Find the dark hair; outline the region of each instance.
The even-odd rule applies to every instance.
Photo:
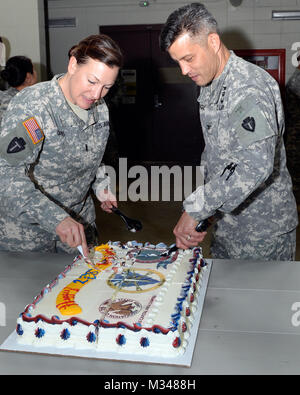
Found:
[[[110,67],[116,66],[121,68],[123,64],[123,56],[121,50],[116,42],[108,36],[103,34],[97,35],[92,35],[82,40],[76,45],[70,49],[68,54],[69,58],[73,55],[76,59],[78,64],[82,64],[87,63],[89,58],[100,61]]]
[[[32,61],[28,58],[24,56],[15,56],[8,59],[5,67],[1,74],[2,79],[8,82],[9,85],[13,87],[17,87],[23,84],[26,78],[27,72],[33,74],[33,66]]]
[[[199,3],[192,3],[176,10],[169,16],[160,34],[160,47],[162,51],[167,51],[169,48],[180,35],[186,32],[192,37],[198,36],[201,41],[211,33],[218,33],[218,27],[217,22],[213,16],[209,13],[203,4]]]

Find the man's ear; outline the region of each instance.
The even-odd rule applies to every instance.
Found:
[[[218,52],[221,46],[221,41],[219,35],[216,33],[210,33],[208,36],[208,44],[214,51],[216,53]]]
[[[73,56],[71,56],[69,60],[68,69],[69,74],[74,74],[77,68],[77,61],[75,57]]]

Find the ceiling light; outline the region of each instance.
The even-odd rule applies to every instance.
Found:
[[[279,20],[300,20],[300,11],[272,11],[272,19]]]

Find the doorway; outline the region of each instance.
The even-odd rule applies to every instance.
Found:
[[[172,163],[183,164],[199,164],[201,155],[204,145],[200,123],[197,97],[199,92],[197,86],[187,77],[182,75],[180,69],[167,53],[160,52],[159,43],[159,35],[163,25],[123,25],[121,26],[102,26],[99,31],[113,38],[120,46],[124,55],[124,65],[116,85],[117,92],[112,98],[110,105],[111,120],[118,144],[119,156],[128,158],[130,162]]]

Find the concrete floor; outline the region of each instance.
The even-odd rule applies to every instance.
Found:
[[[174,243],[174,237],[172,231],[178,220],[181,214],[182,205],[181,202],[119,202],[119,208],[123,213],[129,217],[139,219],[143,225],[143,229],[135,233],[128,231],[124,223],[118,215],[114,214],[107,214],[100,209],[98,204],[96,204],[97,222],[101,242],[107,242],[108,240],[125,242],[131,240],[136,240],[139,242],[144,242],[148,241],[152,243],[164,242],[169,245]],[[201,246],[205,257],[210,257],[209,253],[211,236],[209,231],[208,234]],[[296,260],[300,262],[300,226],[298,226],[297,233],[297,245]],[[300,206],[298,206],[298,212],[300,212]]]

